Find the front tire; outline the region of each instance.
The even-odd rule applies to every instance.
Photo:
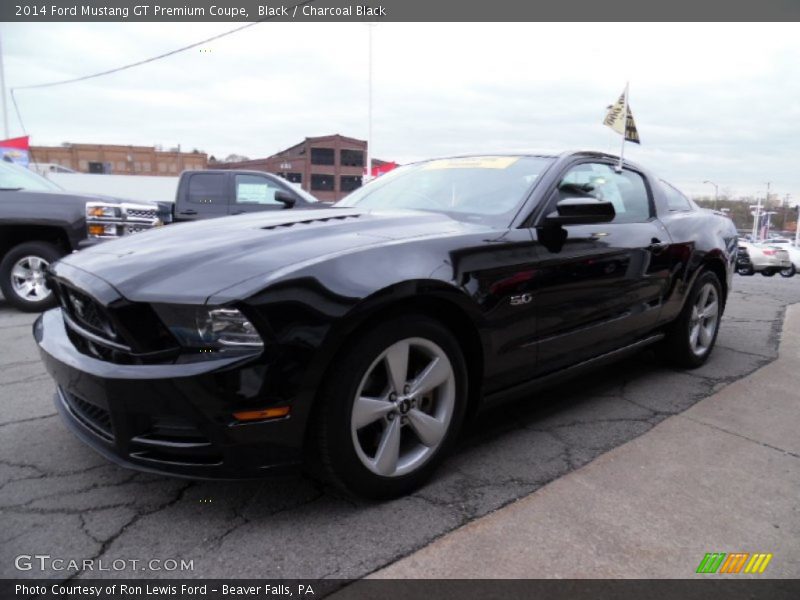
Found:
[[[793,263],[790,267],[783,269],[780,271],[780,275],[785,278],[789,278],[793,277],[796,273],[796,269]]]
[[[749,266],[743,266],[737,267],[736,271],[739,275],[744,276],[750,276],[754,275],[754,271],[752,266],[748,265]]]
[[[686,368],[698,368],[708,360],[716,341],[722,310],[722,294],[720,281],[713,272],[707,271],[699,275],[689,294],[685,305],[677,320],[670,326],[663,344],[664,353],[667,359],[678,366]]]
[[[374,499],[385,499],[407,494],[423,484],[442,461],[453,444],[464,418],[467,394],[466,364],[457,340],[448,329],[436,321],[425,316],[407,315],[388,321],[364,333],[334,366],[319,399],[321,404],[317,419],[318,457],[323,477],[351,494]]]
[[[51,264],[60,258],[63,254],[57,246],[46,242],[25,242],[14,247],[7,253],[0,264],[0,287],[7,302],[18,309],[27,312],[40,312],[55,306],[56,298],[48,287],[44,278],[46,270]]]

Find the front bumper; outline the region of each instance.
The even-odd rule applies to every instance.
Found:
[[[192,478],[233,479],[261,477],[289,470],[301,461],[304,423],[290,415],[279,420],[239,423],[233,419],[232,412],[253,405],[255,398],[264,407],[271,403],[258,385],[265,366],[255,357],[224,358],[184,364],[148,365],[124,365],[105,362],[80,353],[68,338],[60,308],[42,314],[34,325],[34,335],[46,368],[57,384],[55,403],[64,421],[79,438],[108,459],[129,468]]]

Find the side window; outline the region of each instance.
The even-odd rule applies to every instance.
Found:
[[[275,194],[280,188],[268,179],[257,175],[235,175],[235,182],[236,189],[235,202],[239,204],[282,204],[275,199]]]
[[[198,204],[210,204],[214,205],[227,204],[224,187],[225,183],[225,175],[218,173],[198,173],[190,175],[188,191],[188,202]]]
[[[666,182],[665,181],[661,181],[663,189],[667,198],[669,211],[688,211],[692,208],[688,199],[679,191]]]
[[[612,222],[616,223],[644,222],[651,217],[651,212],[649,196],[643,177],[636,172],[625,169],[619,174],[611,165],[597,163],[584,163],[572,167],[564,176],[558,186],[559,199],[579,197],[592,197],[600,200],[609,201],[614,205],[616,216]]]

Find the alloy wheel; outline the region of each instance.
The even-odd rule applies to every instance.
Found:
[[[719,301],[717,289],[712,283],[706,283],[700,290],[693,308],[689,326],[689,340],[692,351],[695,355],[700,356],[709,350],[714,340],[719,321]]]
[[[46,270],[50,263],[41,257],[33,255],[21,257],[13,266],[11,272],[11,282],[13,291],[21,298],[30,302],[40,302],[49,298],[52,292],[47,285],[45,278]]]
[[[445,440],[454,412],[456,396],[456,379],[452,365],[445,351],[432,341],[422,338],[407,338],[394,343],[383,351],[368,368],[358,387],[351,412],[351,437],[358,457],[364,466],[374,473],[386,477],[395,477],[408,474],[418,469],[432,458]]]

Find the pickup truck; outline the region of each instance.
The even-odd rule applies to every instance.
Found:
[[[173,207],[173,220],[177,222],[203,219],[254,212],[292,208],[315,208],[319,203],[312,195],[273,174],[257,171],[227,170],[204,170],[200,171],[184,171],[179,179],[175,203]]]
[[[23,311],[33,312],[45,310],[55,304],[55,298],[45,282],[46,269],[50,264],[63,256],[86,246],[142,231],[161,224],[163,209],[157,203],[143,202],[129,202],[107,197],[66,192],[52,182],[20,166],[0,161],[0,289],[7,303]]]

